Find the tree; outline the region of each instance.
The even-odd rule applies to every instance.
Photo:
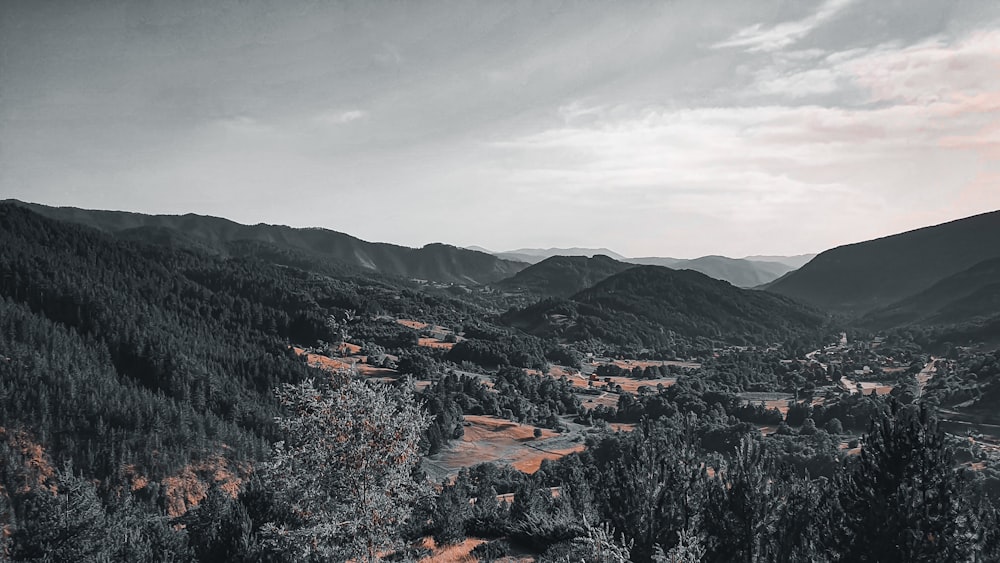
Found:
[[[429,420],[409,397],[394,392],[383,384],[362,381],[342,372],[329,381],[316,384],[310,379],[296,386],[287,384],[276,392],[280,401],[290,412],[292,416],[277,418],[277,424],[287,439],[274,445],[271,460],[264,469],[265,482],[269,484],[277,501],[285,505],[292,517],[266,524],[262,530],[266,548],[284,550],[296,559],[353,559],[357,561],[373,561],[397,544],[398,534],[422,488],[412,475],[419,462],[419,440]]]
[[[71,466],[66,466],[56,477],[53,490],[40,484],[26,491],[18,493],[16,503],[19,507],[18,524],[11,537],[11,554],[15,560],[65,561],[91,561],[106,560],[109,556],[110,546],[107,540],[107,515],[93,485],[84,478],[75,476]]]
[[[446,485],[436,499],[432,517],[434,525],[433,534],[434,540],[437,545],[455,544],[466,540],[465,522],[471,517],[472,509],[468,492],[462,482],[454,485]],[[495,502],[495,497],[480,500],[487,503]]]
[[[842,538],[842,561],[907,561],[918,562],[967,560],[971,548],[969,538],[971,515],[962,502],[962,483],[955,471],[953,456],[931,410],[926,405],[906,406],[890,399],[889,413],[878,415],[865,438],[857,465],[851,470],[841,488],[841,504],[845,512]]]
[[[709,547],[710,560],[720,561],[754,563],[768,560],[767,555],[777,528],[777,522],[781,514],[782,494],[774,477],[774,461],[759,441],[744,436],[733,456],[720,470],[710,489],[704,522],[711,538]]]
[[[631,554],[636,561],[649,561],[656,545],[667,547],[677,544],[680,532],[692,526],[701,512],[707,478],[705,469],[698,459],[698,453],[695,448],[694,426],[696,421],[693,416],[682,421],[680,431],[644,419],[633,433],[624,438],[612,452],[594,454],[608,459],[600,477],[600,487],[596,490],[604,516],[615,529],[619,530],[634,542]]]
[[[252,523],[245,507],[220,488],[214,486],[202,502],[179,519],[188,533],[189,543],[199,561],[239,561],[249,550]]]

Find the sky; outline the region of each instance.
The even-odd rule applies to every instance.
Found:
[[[326,227],[370,240],[417,246],[436,241],[501,250],[525,247],[606,247],[627,256],[786,255],[812,252],[1000,209],[1000,2],[919,0],[719,1],[303,1],[0,0],[0,196],[53,205],[171,214],[200,213],[244,222]]]

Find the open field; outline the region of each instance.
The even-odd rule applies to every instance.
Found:
[[[589,376],[571,368],[555,365],[548,370],[547,375],[558,378],[565,376],[570,383],[576,387],[583,389],[598,389],[602,391],[609,378],[612,384],[620,386],[623,392],[637,394],[640,387],[646,386],[655,389],[660,383],[666,387],[676,383],[677,377],[663,377],[652,379],[637,379],[629,377],[611,376],[591,380]],[[540,376],[541,371],[528,368],[527,373]]]
[[[666,366],[675,366],[687,369],[700,369],[701,363],[680,361],[658,360],[635,360],[625,359],[623,360],[614,360],[610,362],[590,362],[595,368],[600,365],[612,364],[624,369],[630,370],[637,367],[644,368],[657,366],[661,367]]]
[[[427,338],[423,337],[418,339],[418,346],[426,347],[431,348],[444,349],[449,350],[455,346],[455,343],[447,342],[442,341],[434,338]]]
[[[756,404],[763,405],[765,408],[778,410],[783,415],[787,415],[788,409],[788,401],[793,399],[793,395],[786,393],[748,392],[739,393],[740,398],[750,404]]]
[[[407,319],[397,319],[397,323],[411,329],[418,330],[422,330],[430,326],[426,323],[424,323],[419,321]]]
[[[359,374],[366,377],[379,378],[394,378],[399,375],[397,371],[391,369],[372,366],[366,364],[367,356],[355,355],[342,358],[332,358],[318,354],[310,353],[303,349],[298,347],[293,347],[293,351],[300,356],[306,356],[307,362],[310,366],[329,371],[338,371],[356,369]]]
[[[854,394],[858,392],[857,386],[860,385],[862,395],[868,395],[874,394],[881,395],[887,395],[893,390],[894,386],[883,382],[855,381],[843,376],[840,381],[841,386],[850,393]]]
[[[533,434],[535,426],[521,424],[491,416],[466,415],[465,433],[462,439],[451,444],[442,452],[425,458],[425,468],[430,476],[438,480],[443,477],[454,474],[462,467],[470,467],[483,462],[505,463],[527,473],[535,473],[544,459],[556,459],[584,449],[583,443],[573,441],[575,434],[559,434],[547,429],[542,429],[542,436],[536,439]]]

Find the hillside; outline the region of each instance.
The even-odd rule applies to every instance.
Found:
[[[949,324],[966,322],[1000,313],[1000,257],[984,261],[968,269],[943,279],[926,290],[884,308],[873,311],[862,319],[869,325],[881,328],[917,323],[924,324]]]
[[[505,321],[532,334],[558,337],[568,341],[581,341],[593,338],[605,340],[623,346],[641,348],[677,348],[698,340],[734,344],[763,344],[815,333],[824,327],[825,316],[782,297],[738,288],[689,269],[678,271],[656,266],[639,266],[614,275],[566,300],[548,300],[504,316]]]
[[[626,261],[635,264],[665,266],[674,269],[687,269],[699,272],[716,279],[728,282],[738,287],[749,288],[772,282],[793,269],[785,264],[769,261],[754,261],[713,255],[692,259],[658,258],[653,257],[626,259]]]
[[[1000,240],[1000,210],[866,242],[842,246],[822,253],[800,269],[773,283],[766,290],[832,311],[847,314],[862,315],[879,308],[886,307],[929,288],[936,283],[986,260],[1000,256],[1000,246],[990,242]]]
[[[418,249],[383,243],[368,242],[340,232],[316,228],[307,229],[261,224],[250,226],[220,218],[196,215],[148,215],[126,212],[88,210],[64,207],[57,208],[22,202],[11,202],[25,207],[50,218],[82,224],[127,238],[160,244],[169,243],[192,246],[201,250],[227,255],[247,248],[246,242],[254,242],[265,246],[273,252],[291,251],[301,258],[338,262],[345,268],[447,283],[474,284],[491,283],[510,276],[524,268],[526,264],[504,260],[488,254],[437,243]]]
[[[618,261],[604,255],[597,255],[591,258],[580,256],[556,256],[548,258],[521,271],[510,278],[501,281],[496,284],[499,288],[525,290],[542,295],[564,297],[568,297],[609,277],[635,266]]]

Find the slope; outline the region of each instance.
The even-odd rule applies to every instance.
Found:
[[[127,212],[88,210],[62,207],[58,208],[35,204],[10,201],[50,218],[82,224],[115,234],[123,233],[130,238],[145,238],[158,243],[168,239],[198,246],[202,249],[228,255],[233,251],[232,243],[250,241],[266,244],[274,250],[288,250],[326,260],[335,260],[347,267],[373,272],[448,283],[474,284],[491,283],[510,276],[524,268],[526,264],[504,260],[488,254],[436,243],[418,249],[383,243],[368,242],[340,232],[317,228],[298,228],[261,224],[250,226],[220,218],[196,215],[148,215]]]
[[[829,310],[847,314],[862,315],[880,307],[884,307],[925,290],[940,281],[985,260],[1000,256],[1000,246],[994,242],[1000,240],[1000,210],[878,239],[839,247],[822,253],[800,269],[771,284],[766,291],[784,295]]]
[[[981,262],[970,268],[941,280],[926,290],[884,308],[873,311],[863,319],[870,327],[885,328],[913,323],[928,324],[939,324],[962,323],[1000,313],[1000,257]]]

